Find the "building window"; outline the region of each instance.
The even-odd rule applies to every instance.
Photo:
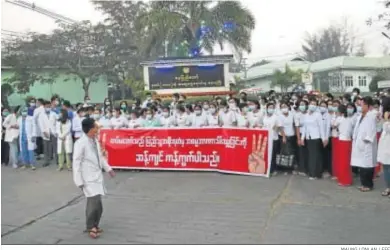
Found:
[[[359,83],[359,87],[366,87],[367,85],[367,81],[366,76],[359,76],[358,79]]]
[[[353,82],[353,77],[351,76],[345,76],[344,82],[345,80],[345,86],[348,87],[353,87],[354,83]]]
[[[333,85],[332,83],[333,87],[340,87],[340,78],[337,74],[336,76],[333,76]]]

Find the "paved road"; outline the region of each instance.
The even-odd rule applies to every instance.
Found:
[[[91,240],[82,232],[84,225],[84,211],[85,201],[79,190],[73,186],[70,171],[57,172],[54,167],[41,169],[34,172],[27,170],[16,170],[2,167],[2,244],[9,244],[191,244],[362,244],[389,244],[389,217],[390,199],[381,197],[379,191],[383,184],[382,179],[376,182],[378,189],[370,193],[360,193],[355,187],[341,188],[329,180],[312,181],[298,176],[280,176],[270,179],[244,176],[224,175],[214,173],[172,172],[119,172],[116,179],[106,179],[109,193],[104,199],[104,213],[101,227],[106,231],[98,241]]]

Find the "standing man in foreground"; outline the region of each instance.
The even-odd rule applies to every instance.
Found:
[[[101,196],[106,193],[103,176],[103,170],[108,173],[112,177],[116,176],[114,172],[108,164],[102,153],[99,143],[97,140],[98,130],[98,126],[94,119],[90,118],[87,118],[82,121],[82,129],[84,133],[79,140],[77,140],[74,147],[73,160],[73,178],[77,187],[79,187],[87,198],[86,215],[86,230],[91,238],[96,239],[103,231],[98,227],[103,210]]]

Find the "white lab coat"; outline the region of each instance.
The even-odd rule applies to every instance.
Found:
[[[97,147],[97,155],[92,143],[92,139],[84,134],[75,144],[75,151],[73,155],[73,179],[76,186],[78,187],[84,185],[83,192],[86,197],[92,197],[98,195],[102,195],[106,194],[106,190],[104,184],[102,169],[103,169],[107,172],[111,171],[111,168],[108,164],[105,158],[103,157],[99,142],[96,143]]]
[[[56,131],[56,126],[58,118],[58,115],[53,111],[51,111],[49,116],[50,130],[51,135],[56,136],[57,136]]]
[[[360,123],[362,115],[360,114],[357,118],[355,127],[354,127],[352,148],[351,165],[354,166],[364,168],[374,168],[377,162],[376,155],[377,144],[376,135],[376,121],[374,116],[367,114]]]
[[[71,129],[74,133],[75,138],[80,138],[82,135],[82,121],[84,118],[85,117],[80,117],[76,114],[73,119],[71,125]]]
[[[383,123],[383,128],[381,136],[379,140],[378,149],[378,162],[379,162],[386,165],[390,165],[390,121],[388,121]]]
[[[111,122],[110,118],[108,118],[104,116],[99,119],[99,123],[101,127],[106,129],[111,128],[112,128],[111,123]]]
[[[36,148],[36,143],[31,139],[37,136],[36,131],[36,126],[34,126],[34,120],[33,116],[27,116],[25,119],[25,127],[27,140],[27,144],[28,150],[35,150]],[[18,120],[19,132],[19,143],[21,149],[22,147],[22,122],[23,118],[21,116]]]
[[[3,126],[4,127],[6,131],[5,132],[4,141],[7,142],[11,142],[18,138],[19,134],[19,129],[13,128],[11,128],[11,126],[18,125],[18,122],[15,114],[11,113],[4,119]]]
[[[40,132],[40,134],[37,134],[41,136],[43,140],[50,140],[51,124],[49,119],[50,113],[48,114],[45,112],[41,112],[38,117],[38,125]],[[50,136],[46,137],[44,136],[44,132],[45,132]]]
[[[36,126],[35,131],[37,132],[37,136],[40,137],[41,135],[41,129],[39,123],[39,116],[43,113],[45,113],[45,109],[44,106],[40,106],[40,107],[34,109],[33,114],[34,122],[34,126]]]
[[[71,129],[72,124],[71,124],[70,120],[67,120],[65,124],[62,124],[59,120],[56,125],[57,142],[57,153],[60,154],[62,153],[62,143],[64,142],[65,153],[69,153],[68,154],[73,152],[73,142],[72,138]],[[61,128],[62,126],[62,130],[61,132]]]

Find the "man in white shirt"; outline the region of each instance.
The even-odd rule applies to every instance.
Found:
[[[41,129],[38,121],[40,114],[45,113],[44,105],[44,100],[40,98],[35,102],[35,99],[30,100],[30,106],[33,107],[35,106],[36,108],[34,109],[33,116],[34,123],[33,124],[37,133],[36,143],[37,147],[36,149],[37,159],[39,159],[39,157],[42,153],[43,155],[43,143],[41,133]]]
[[[73,158],[73,179],[76,186],[82,190],[87,199],[86,214],[86,230],[91,238],[95,239],[98,238],[103,231],[99,227],[99,225],[103,210],[101,196],[106,194],[106,190],[104,185],[103,170],[108,173],[111,177],[115,177],[115,172],[111,169],[102,153],[102,150],[98,141],[97,138],[99,127],[95,120],[91,118],[87,118],[82,121],[82,127],[83,135],[75,144]]]
[[[72,130],[74,133],[74,141],[76,141],[81,137],[82,133],[82,128],[81,124],[83,119],[84,119],[85,112],[84,108],[80,108],[77,112],[77,113],[74,117],[72,121]]]

